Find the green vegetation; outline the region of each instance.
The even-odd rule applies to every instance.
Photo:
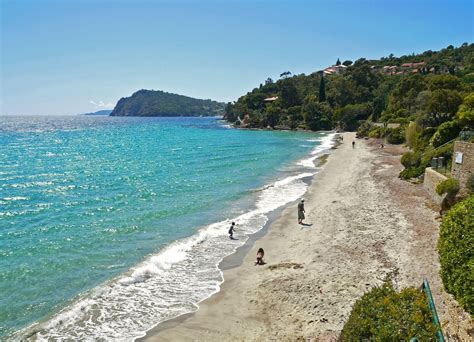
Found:
[[[460,189],[460,185],[458,180],[452,178],[448,178],[437,185],[436,192],[441,196],[446,194],[441,204],[441,213],[445,212],[455,204],[456,200],[456,196]]]
[[[472,315],[474,312],[474,252],[473,248],[474,244],[474,195],[457,204],[443,217],[443,221],[440,228],[440,235],[438,243],[438,248],[440,257],[441,269],[440,273],[445,287],[448,292],[452,294],[464,309]]]
[[[359,59],[336,64],[340,71],[325,75],[322,71],[309,74],[292,75],[288,71],[281,74],[281,79],[274,81],[269,78],[262,84],[233,103],[227,103],[224,118],[243,127],[324,130],[337,128],[354,131],[361,137],[383,138],[393,144],[406,143],[419,157],[419,162],[408,166],[399,176],[406,179],[422,175],[432,158],[443,157],[448,168],[451,162],[452,146],[450,142],[458,136],[462,129],[474,129],[474,45],[466,43],[457,48],[450,46],[437,52],[431,51],[397,58],[392,55],[376,60]]]
[[[434,133],[440,124],[457,119],[461,123],[456,127],[462,127],[472,120],[473,95],[465,105],[465,109],[456,117],[458,109],[464,98],[473,91],[474,81],[474,44],[465,44],[457,48],[450,46],[437,52],[427,51],[418,55],[403,56],[398,58],[392,55],[376,60],[368,60],[361,58],[354,62],[338,60],[335,65],[340,71],[326,75],[321,71],[306,75],[293,75],[288,71],[281,74],[279,80],[275,81],[269,78],[262,84],[233,103],[226,104],[225,117],[228,121],[241,124],[245,127],[262,128],[268,127],[293,129],[300,128],[315,130],[338,128],[349,130],[357,130],[362,124],[367,123],[364,135],[385,137],[394,143],[404,142],[404,129],[412,121],[420,125],[417,134],[429,127],[434,129]],[[401,123],[400,131],[383,131],[378,127],[372,127],[376,123]],[[440,131],[441,137],[436,142],[442,141],[444,137]]]
[[[405,288],[398,294],[394,289],[391,283],[385,283],[383,286],[374,288],[369,292],[363,295],[355,304],[348,320],[345,324],[341,333],[341,341],[408,341],[412,338],[416,337],[421,341],[436,341],[436,328],[432,322],[432,317],[427,299],[423,291],[415,288]]]
[[[139,90],[130,97],[120,99],[110,116],[214,116],[223,115],[225,104],[214,101],[197,99],[185,96],[158,91],[148,90]]]
[[[446,194],[448,196],[455,196],[458,192],[460,188],[459,187],[459,181],[455,179],[451,178],[445,180],[438,184],[436,188],[436,192],[440,195]]]
[[[466,187],[470,194],[474,194],[474,175],[472,175],[467,179],[466,186]]]

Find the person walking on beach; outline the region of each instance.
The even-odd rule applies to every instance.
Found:
[[[299,224],[303,224],[303,220],[305,219],[305,214],[304,216],[305,211],[304,206],[304,199],[302,199],[298,205],[298,222]]]
[[[232,222],[231,226],[228,232],[229,234],[230,239],[233,239],[233,234],[235,230],[235,222]]]
[[[352,146],[354,149],[355,145],[355,140],[353,140],[352,142]]]

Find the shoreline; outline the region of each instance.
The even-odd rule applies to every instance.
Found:
[[[231,268],[236,267],[243,262],[243,258],[256,240],[266,234],[269,225],[279,214],[287,201],[297,200],[309,186],[308,182],[312,179],[312,173],[307,173],[298,167],[291,171],[295,176],[285,176],[286,178],[280,179],[270,186],[259,190],[263,199],[267,198],[269,193],[276,197],[269,197],[270,199],[274,198],[276,199],[281,198],[284,200],[282,208],[276,207],[272,211],[266,212],[267,220],[265,225],[258,225],[259,230],[249,234],[246,229],[242,229],[242,234],[245,234],[245,241],[249,236],[250,244],[246,242],[237,248],[237,253],[235,250],[229,254],[225,254],[224,260],[215,260],[218,262],[211,268],[220,274],[218,281],[215,286],[215,290],[206,297],[196,301],[192,300],[192,305],[197,307],[199,303],[213,295],[220,290],[220,286],[222,283],[222,271]],[[148,262],[151,258],[160,258],[169,254],[169,249],[173,249],[178,245],[173,243],[160,253],[149,257],[135,267],[106,283],[95,292],[100,295],[96,296],[91,292],[91,296],[87,293],[73,300],[73,302],[60,311],[54,313],[49,317],[43,321],[37,322],[16,332],[11,336],[27,336],[33,338],[47,334],[57,326],[66,326],[66,324],[73,324],[78,316],[69,314],[79,310],[83,312],[87,302],[91,299],[104,302],[107,301],[107,297],[101,295],[105,291],[111,294],[111,289],[127,289],[121,286],[123,280],[129,281],[135,274],[137,270],[140,271],[146,267]],[[332,139],[333,135],[324,139],[324,134],[322,141],[331,142],[329,147],[327,143],[321,143],[322,149],[313,149],[312,156],[314,162],[320,158],[324,158],[325,154],[330,152],[330,149],[333,144]],[[226,222],[222,221],[209,225],[198,231],[198,237],[209,231],[212,235],[217,231],[215,225],[224,222],[224,226],[228,226]],[[207,242],[202,243],[197,241],[198,248],[203,248],[208,250],[211,245],[207,246]],[[286,193],[287,189],[293,189],[293,193],[290,192],[285,195],[291,197],[283,197],[277,193],[283,190],[282,194]],[[193,237],[196,237],[195,234],[189,238],[185,238],[182,242],[195,242]],[[135,337],[130,338],[140,338],[138,336],[145,334],[145,330],[141,330]],[[193,287],[194,291],[202,284],[197,282]],[[295,179],[300,185],[295,189],[293,184]],[[190,300],[186,304],[188,309],[191,308],[190,312],[196,309],[189,306]],[[155,309],[150,307],[150,314],[155,315]],[[311,172],[319,173],[318,168]],[[218,229],[220,233],[217,235],[222,235],[222,229]],[[209,240],[203,237],[204,241]],[[182,252],[180,248],[177,252]],[[198,299],[194,297],[185,297]],[[282,181],[283,183],[276,185]],[[79,320],[76,322],[83,322]],[[156,312],[160,315],[159,311]],[[129,283],[133,285],[135,283]]]
[[[229,255],[225,256],[217,266],[222,273],[235,269],[241,266],[251,250],[259,240],[266,236],[273,223],[280,218],[284,210],[291,206],[295,206],[298,202],[298,199],[285,205],[267,214],[268,220],[262,228],[256,232],[248,236],[248,240],[242,245],[237,248],[235,252]],[[225,282],[225,276],[224,279],[220,285],[220,289],[198,304],[198,308],[196,311],[183,314],[168,320],[161,322],[146,332],[144,336],[135,339],[135,341],[146,341],[158,334],[162,331],[176,327],[188,319],[196,315],[200,308],[200,305],[208,301],[213,297],[220,293]],[[314,160],[316,168],[322,167],[327,161],[327,159],[340,144],[340,142],[335,138],[332,139],[333,145],[329,149],[325,149]],[[307,184],[309,189],[318,173],[318,172],[313,176],[302,180]]]
[[[295,203],[287,204],[261,237],[250,246],[243,257],[243,263],[222,270],[224,279],[219,292],[200,303],[197,312],[157,324],[141,341],[200,340],[204,341],[233,340],[291,340],[302,339],[335,341],[352,308],[353,303],[372,287],[381,285],[387,275],[392,274],[395,287],[420,286],[423,277],[429,278],[441,322],[447,320],[446,303],[439,278],[436,246],[437,232],[436,212],[429,207],[421,187],[415,187],[394,177],[401,167],[396,146],[389,146],[382,151],[364,140],[357,140],[355,150],[348,143],[356,136],[352,133],[344,133],[344,142],[327,159],[326,165],[313,179],[305,194],[307,219],[311,226],[298,226],[296,222]],[[410,196],[418,197],[418,202],[411,205],[413,213],[403,206],[403,198],[393,198],[399,189],[413,192]],[[256,247],[265,248],[266,266],[253,266]],[[421,221],[416,221],[412,213]]]

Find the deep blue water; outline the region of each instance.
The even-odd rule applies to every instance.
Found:
[[[245,234],[254,232],[264,225],[267,213],[301,196],[306,188],[301,177],[316,172],[307,159],[325,137],[324,133],[254,131],[230,129],[214,118],[133,118],[76,116],[72,117],[0,117],[0,294],[0,339],[36,322],[37,337],[118,338],[132,339],[160,321],[195,309],[197,303],[217,290],[222,280],[217,262],[245,241]],[[237,240],[231,242],[226,235],[230,220],[237,220]]]

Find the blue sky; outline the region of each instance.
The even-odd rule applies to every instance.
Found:
[[[281,72],[288,70],[296,74],[313,72],[334,63],[336,59],[378,58],[391,54],[400,55],[439,49],[451,45],[458,46],[465,42],[473,43],[474,1],[357,1],[353,0],[339,1],[245,1],[220,1],[82,0],[1,0],[1,62],[0,115],[29,114],[71,114],[93,111],[111,107],[122,97],[128,96],[138,89],[158,89],[201,98],[210,98],[222,101],[233,101],[270,77],[276,79]]]

